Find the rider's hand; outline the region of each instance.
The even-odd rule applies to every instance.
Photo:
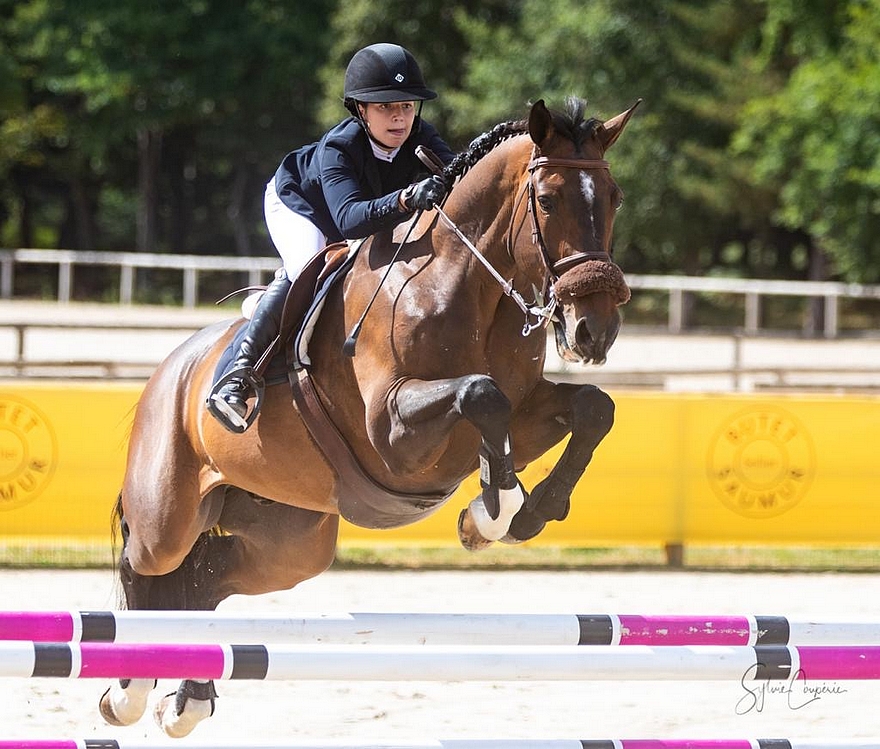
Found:
[[[420,210],[430,210],[443,200],[446,194],[446,188],[442,179],[437,176],[433,176],[409,186],[402,191],[401,202],[407,211]]]

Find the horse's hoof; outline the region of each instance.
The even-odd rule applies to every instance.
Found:
[[[124,689],[118,681],[109,687],[102,696],[99,702],[99,711],[105,722],[112,726],[119,727],[133,725],[142,717],[146,709],[149,694],[156,684],[155,680],[132,679]]]
[[[462,547],[469,551],[480,551],[489,547],[493,542],[482,536],[477,529],[473,516],[469,508],[465,508],[460,514],[458,522],[458,534]]]
[[[546,525],[546,521],[535,512],[522,508],[514,517],[511,523],[507,534],[501,539],[502,543],[509,544],[515,544],[524,542],[534,538],[543,531]]]
[[[214,707],[213,700],[186,699],[183,710],[178,715],[176,707],[176,699],[177,693],[173,692],[161,699],[154,708],[154,719],[159,726],[170,738],[182,738],[190,734],[199,723],[212,715]]]

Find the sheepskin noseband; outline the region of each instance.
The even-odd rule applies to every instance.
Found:
[[[591,259],[583,262],[565,272],[554,285],[555,294],[560,303],[568,301],[594,293],[605,292],[611,295],[618,306],[625,304],[630,300],[630,290],[625,280],[624,275],[619,266],[612,262],[604,260]]]

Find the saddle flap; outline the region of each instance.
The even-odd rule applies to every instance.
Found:
[[[296,332],[315,296],[318,289],[325,279],[346,260],[349,250],[348,244],[343,241],[328,245],[313,255],[294,280],[288,293],[283,312],[280,332],[282,341],[288,341]]]

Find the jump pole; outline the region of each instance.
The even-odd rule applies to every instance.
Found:
[[[474,647],[415,646],[238,645],[0,642],[0,676],[7,677],[296,680],[371,681],[486,681],[727,680],[752,681],[796,679],[821,680],[880,680],[880,646],[633,646],[619,649],[602,646],[496,646]]]
[[[868,739],[848,741],[827,740],[751,739],[732,740],[680,739],[669,740],[619,739],[604,740],[588,739],[457,739],[413,742],[391,741],[372,741],[359,743],[341,740],[327,743],[297,742],[278,744],[210,744],[211,749],[585,749],[879,749],[880,739]],[[85,739],[81,740],[24,740],[0,741],[0,749],[159,749],[160,745],[115,740]]]
[[[0,640],[46,642],[106,642],[284,644],[554,645],[868,645],[880,642],[880,622],[790,622],[786,617],[753,615],[685,616],[610,614],[531,614],[351,613],[305,615],[298,617],[244,615],[214,612],[119,611],[0,611]]]

